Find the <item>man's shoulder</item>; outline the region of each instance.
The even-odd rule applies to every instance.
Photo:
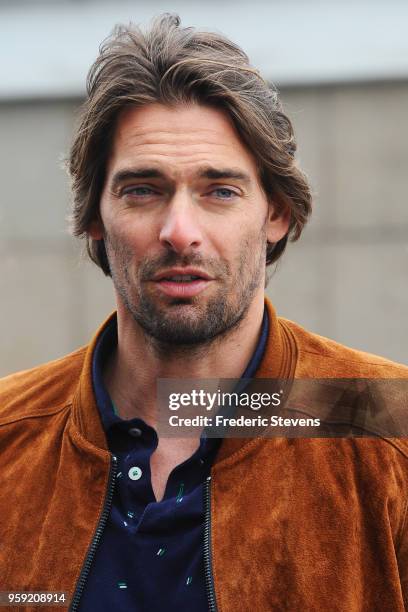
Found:
[[[367,378],[408,378],[408,366],[393,361],[383,357],[350,347],[307,330],[295,322],[280,318],[281,323],[293,338],[297,349],[297,364],[295,376],[300,377],[310,377],[317,378],[321,377],[346,378],[352,377]]]
[[[77,350],[63,357],[40,365],[33,368],[8,375],[0,380],[0,424],[33,416],[38,416],[56,413],[71,401],[79,380],[87,347],[82,347]]]

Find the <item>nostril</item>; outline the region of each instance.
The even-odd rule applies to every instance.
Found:
[[[178,252],[183,252],[188,249],[200,247],[201,243],[201,237],[199,234],[199,230],[194,228],[190,232],[189,228],[179,226],[172,231],[166,230],[162,231],[159,238],[161,243],[168,248]]]

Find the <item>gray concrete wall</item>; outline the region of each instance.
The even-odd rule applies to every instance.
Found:
[[[408,159],[408,83],[380,84],[287,89],[282,92],[287,110],[294,122],[299,144],[299,160],[310,176],[316,194],[313,218],[299,243],[290,245],[268,286],[268,292],[281,315],[295,320],[314,331],[355,347],[408,363],[408,265],[407,163]],[[70,140],[76,102],[38,102],[0,104],[0,176],[2,185],[0,204],[0,257],[1,333],[0,376],[60,356],[87,342],[91,334],[114,306],[111,284],[96,267],[80,261],[80,245],[67,235],[65,219],[69,200],[68,179],[59,166]]]
[[[300,241],[289,248],[268,291],[282,315],[295,320],[312,330],[354,347],[408,364],[408,84],[376,84],[290,91],[284,94],[287,109],[294,120],[300,147],[300,163],[308,172],[316,193],[313,218]]]

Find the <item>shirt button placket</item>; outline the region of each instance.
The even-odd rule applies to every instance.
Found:
[[[138,466],[133,466],[129,469],[128,474],[129,478],[134,481],[135,481],[140,479],[142,475],[142,471],[140,467]]]
[[[128,431],[129,435],[136,438],[141,437],[142,434],[142,430],[140,428],[136,427],[131,427]]]

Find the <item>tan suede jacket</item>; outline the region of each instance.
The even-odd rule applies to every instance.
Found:
[[[404,439],[295,439],[224,439],[208,483],[205,558],[210,610],[221,612],[311,611],[350,612],[399,612],[408,609],[408,525],[406,520],[408,493],[408,442]],[[71,610],[77,607],[90,564],[108,516],[113,489],[113,463],[98,414],[91,379],[92,354],[102,326],[89,346],[56,361],[0,380],[0,591],[66,591],[72,599]],[[408,368],[366,353],[358,352],[311,333],[292,322],[277,318],[269,301],[270,332],[266,352],[256,375],[263,378],[308,377],[353,377],[408,378]],[[19,609],[38,610],[38,606]]]

